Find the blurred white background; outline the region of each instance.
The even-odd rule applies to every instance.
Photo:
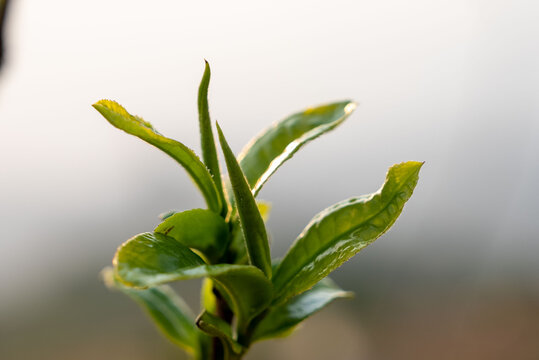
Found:
[[[89,287],[106,295],[74,298],[83,313],[86,303],[104,302],[95,313],[106,312],[107,291],[99,284],[98,271],[109,264],[116,246],[134,234],[154,228],[162,211],[203,206],[202,198],[183,170],[158,150],[112,127],[89,105],[104,97],[117,100],[133,114],[141,115],[163,133],[199,151],[196,95],[205,57],[212,66],[210,101],[212,118],[219,121],[234,151],[238,152],[249,139],[272,122],[310,105],[350,98],[361,103],[355,114],[341,127],[304,148],[274,175],[259,196],[274,203],[270,226],[274,256],[281,255],[311,217],[320,210],[347,197],[373,192],[382,184],[388,166],[406,160],[426,161],[416,192],[392,231],[349,263],[335,276],[343,286],[359,291],[352,322],[361,322],[362,291],[378,298],[402,295],[401,289],[412,288],[433,295],[488,287],[490,283],[517,284],[528,293],[539,294],[539,227],[538,222],[539,140],[539,4],[535,1],[280,1],[264,2],[242,1],[45,1],[13,0],[7,20],[6,63],[0,74],[0,284],[0,338],[4,332],[4,358],[24,358],[22,348],[11,341],[35,330],[34,313],[46,313],[52,304]],[[119,308],[130,300],[116,297]],[[48,345],[39,358],[53,352]]]

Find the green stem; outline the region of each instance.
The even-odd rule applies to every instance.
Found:
[[[231,325],[233,318],[233,313],[224,299],[218,290],[214,286],[213,291],[216,298],[217,311],[216,315]],[[232,360],[230,352],[227,352],[222,341],[219,338],[215,337],[212,340],[212,349],[211,360]],[[228,356],[225,356],[226,353],[229,353]]]

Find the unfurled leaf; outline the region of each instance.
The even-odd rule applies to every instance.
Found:
[[[221,216],[212,211],[203,209],[193,209],[187,211],[176,213],[166,218],[153,232],[159,233],[173,238],[182,244],[188,247],[199,251],[212,263],[217,262],[228,244],[228,226]]]
[[[345,120],[353,111],[356,107],[356,103],[349,101],[344,101],[316,107],[292,115],[266,129],[259,135],[248,143],[238,156],[238,161],[252,190],[252,193],[256,196],[266,181],[282,164],[293,156],[303,145],[324,133],[333,129]]]
[[[250,263],[262,270],[267,277],[271,279],[271,263],[269,245],[264,222],[248,184],[240,167],[219,126],[217,125],[221,145],[225,158],[226,163],[239,216],[245,242],[248,258]]]
[[[119,247],[113,260],[114,269],[118,279],[128,286],[142,288],[153,286],[172,281],[196,278],[205,276],[207,272],[204,261],[186,246],[172,238],[158,233],[142,233],[130,239]]]
[[[211,74],[209,63],[205,60],[205,70],[199,87],[198,96],[199,130],[200,129],[202,156],[204,163],[207,167],[212,175],[220,197],[223,204],[225,203],[221,177],[219,163],[212,128],[209,111],[208,98],[208,90]],[[226,215],[226,206],[223,206],[223,215]]]
[[[307,290],[343,263],[387,231],[396,220],[417,184],[419,171],[423,163],[419,162],[407,162],[392,166],[389,170],[384,184],[380,190],[372,194],[346,200],[326,209],[317,215],[307,226],[292,245],[275,272],[273,279],[276,297],[274,303],[280,303],[295,295]]]
[[[196,325],[204,332],[211,336],[217,337],[222,340],[226,350],[228,353],[225,358],[230,358],[231,352],[237,355],[241,354],[245,351],[244,347],[234,340],[231,325],[220,318],[204,310],[199,316],[196,321]]]
[[[192,150],[181,143],[163,136],[156,131],[151,124],[145,121],[141,117],[131,115],[120,105],[114,101],[106,100],[102,100],[93,105],[112,125],[153,145],[166,153],[184,167],[201,191],[209,208],[214,212],[221,213],[223,204],[211,175],[206,167],[199,159]]]
[[[119,248],[113,261],[117,278],[125,285],[140,288],[150,287],[173,281],[205,277],[210,277],[217,286],[237,317],[238,327],[245,327],[251,319],[265,309],[272,300],[272,284],[258,268],[248,265],[238,265],[226,264],[208,265],[198,256],[187,247],[170,237],[156,233],[144,233],[131,238]]]
[[[196,357],[202,351],[201,347],[207,346],[205,336],[195,327],[194,316],[191,311],[185,303],[169,286],[165,285],[143,290],[137,290],[126,286],[116,280],[111,268],[107,268],[103,272],[104,279],[108,286],[116,289],[126,294],[143,307],[153,320],[158,327],[171,341]]]
[[[334,300],[340,298],[348,298],[354,295],[350,292],[344,291],[337,286],[331,279],[325,278],[310,289],[301,294],[291,298],[286,303],[272,307],[264,318],[256,328],[252,340],[255,341],[287,335],[301,322],[326,306]]]

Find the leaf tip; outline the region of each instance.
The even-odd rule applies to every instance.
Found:
[[[105,114],[110,112],[118,114],[122,116],[130,116],[125,108],[117,102],[113,100],[107,99],[103,99],[91,105],[104,116],[107,117]]]
[[[211,72],[209,63],[204,57],[204,74],[203,76],[204,78],[208,76],[209,77]]]
[[[409,161],[410,165],[415,168],[419,171],[425,163],[425,161]]]
[[[412,171],[414,170],[419,171],[425,162],[423,161],[406,161],[394,165],[390,168],[401,169],[406,169]]]
[[[101,100],[100,100],[91,105],[94,108],[99,111],[99,109],[103,107],[105,102],[110,100],[103,99]]]
[[[224,135],[220,126],[217,120],[216,122],[215,122],[218,133],[219,139],[222,144],[224,140]]]
[[[116,101],[108,99],[102,99],[96,102],[97,103],[92,104],[93,107],[100,106],[106,106],[110,104],[114,104],[119,105]]]
[[[386,176],[386,180],[391,178],[396,180],[401,181],[405,178],[412,176],[417,178],[421,168],[425,162],[413,161],[407,161],[401,163],[395,164],[389,168],[388,172]]]
[[[358,103],[354,101],[349,101],[349,102],[344,108],[344,112],[346,115],[350,115],[358,106]]]

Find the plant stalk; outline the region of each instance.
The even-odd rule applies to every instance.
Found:
[[[233,318],[233,313],[224,299],[218,290],[213,286],[213,292],[216,298],[217,311],[216,315],[231,325]],[[224,345],[220,339],[216,337],[212,337],[212,345],[211,360],[230,360],[225,358],[225,352]]]

